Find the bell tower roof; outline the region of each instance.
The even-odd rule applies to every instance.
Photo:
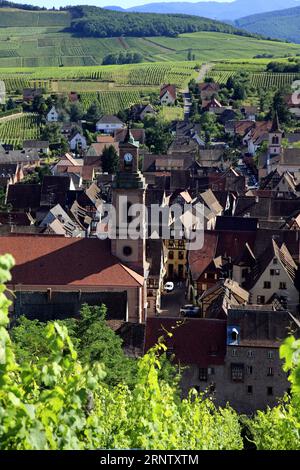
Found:
[[[279,133],[283,131],[280,128],[279,120],[277,111],[275,111],[272,123],[272,126],[270,132],[273,133]]]
[[[132,134],[131,130],[130,123],[128,122],[126,135],[125,136],[124,141],[120,144],[124,146],[125,146],[129,144],[134,146],[138,148],[139,146],[139,142],[135,140]]]

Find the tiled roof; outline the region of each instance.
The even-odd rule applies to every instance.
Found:
[[[173,99],[175,100],[176,98],[176,86],[174,85],[166,84],[162,86],[160,90],[160,98],[161,98],[167,93],[165,92],[169,92]]]
[[[11,284],[16,285],[49,286],[54,285],[84,287],[119,287],[123,288],[130,287],[139,287],[143,285],[143,277],[121,263],[118,259],[111,255],[109,242],[96,239],[87,239],[44,236],[12,236],[8,237],[0,237],[0,254],[11,253],[16,261],[16,265],[12,271],[12,280]]]
[[[296,324],[293,318],[288,311],[284,310],[277,311],[265,308],[262,309],[256,306],[247,306],[234,308],[228,310],[228,325],[235,326],[240,326],[240,346],[249,347],[249,346],[258,347],[278,347],[287,336],[289,335],[291,326],[295,330]]]
[[[98,124],[121,124],[125,125],[117,116],[111,115],[105,115],[99,119],[97,123]]]
[[[41,186],[37,184],[20,184],[8,185],[7,198],[6,203],[11,205],[15,210],[20,209],[25,209],[25,210],[38,208],[40,206],[41,190]]]
[[[140,144],[144,144],[145,142],[145,130],[143,129],[130,129],[131,133],[135,141],[139,142]],[[123,142],[126,136],[127,130],[125,129],[117,129],[115,132],[114,137],[116,142]]]
[[[187,365],[195,364],[201,367],[207,367],[211,365],[220,365],[224,364],[226,352],[226,321],[221,320],[199,319],[191,319],[180,321],[170,318],[148,318],[146,324],[145,347],[145,352],[158,343],[159,338],[165,336],[165,343],[171,353],[173,353],[177,362]],[[172,333],[173,337],[166,336],[166,331]]]
[[[193,280],[197,281],[207,268],[216,256],[216,252],[218,240],[218,234],[214,232],[206,231],[204,234],[204,241],[203,248],[199,250],[190,251],[188,255],[189,263],[190,268]]]

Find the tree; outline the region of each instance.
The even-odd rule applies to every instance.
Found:
[[[109,147],[105,147],[101,157],[102,167],[102,171],[106,173],[113,174],[117,172],[119,165],[119,157],[117,152],[114,146],[110,145]]]
[[[77,122],[81,121],[84,115],[83,107],[82,107],[81,103],[74,103],[70,105],[69,113],[71,122]]]
[[[136,368],[136,364],[135,360],[127,358],[122,349],[122,341],[120,337],[115,334],[111,328],[107,325],[106,320],[107,309],[103,304],[102,307],[83,305],[80,314],[80,320],[74,324],[74,336],[78,341],[78,356],[83,364],[91,364],[98,362],[104,363],[107,371],[105,382],[111,385],[116,385],[120,383],[125,383],[130,386],[135,382]]]
[[[170,132],[169,125],[159,117],[153,116],[146,116],[144,120],[145,131],[146,139],[146,144],[149,149],[156,153],[166,153],[172,141],[172,136]]]
[[[195,391],[186,399],[180,400],[176,388],[159,378],[160,353],[166,349],[164,345],[160,344],[139,360],[136,375],[136,383],[131,391],[126,385],[110,386],[104,383],[106,372],[105,367],[99,362],[85,366],[81,363],[66,328],[57,322],[49,323],[45,328],[45,336],[49,352],[48,356],[39,356],[35,362],[22,361],[20,365],[16,360],[13,346],[6,328],[9,323],[8,312],[11,302],[5,297],[5,286],[1,284],[0,294],[0,450],[47,450],[138,449],[242,449],[241,431],[237,414],[228,407],[221,410],[217,409],[210,400],[204,398]],[[0,258],[0,283],[11,281],[10,269],[13,265],[13,259],[9,254]],[[84,337],[89,328],[87,321],[81,333]]]
[[[273,101],[272,108],[270,112],[271,116],[276,110],[277,114],[278,114],[279,122],[284,123],[288,123],[291,119],[291,115],[289,109],[285,100],[286,92],[286,90],[282,89],[276,92],[274,96]]]
[[[85,365],[80,359],[66,326],[58,322],[52,322],[35,331],[36,327],[24,324],[18,335],[25,345],[24,336],[26,325],[35,336],[37,330],[42,339],[32,338],[38,352],[33,360],[27,355],[17,360],[15,354],[16,348],[8,333],[9,320],[8,312],[12,302],[6,298],[4,283],[12,282],[10,271],[15,263],[10,255],[0,256],[0,450],[83,450],[104,449],[191,450],[239,450],[243,448],[241,421],[236,413],[228,406],[224,408],[215,407],[213,401],[192,390],[187,398],[181,399],[176,385],[168,383],[160,373],[162,362],[161,357],[167,351],[163,339],[151,350],[137,361],[136,378],[135,384],[130,389],[126,384],[110,385],[106,382],[107,367],[96,360],[106,352],[101,346],[101,355],[96,341],[95,361]],[[254,419],[244,420],[258,449],[300,449],[299,431],[300,419],[300,341],[290,336],[280,350],[281,358],[285,360],[284,371],[290,373],[291,393],[276,408],[258,412]],[[73,325],[71,333],[86,339],[91,348],[94,343],[95,336],[92,325],[98,322],[99,314],[102,322],[105,316],[103,310],[96,307],[83,315],[80,326]],[[108,337],[101,331],[101,338],[105,341]]]
[[[253,441],[259,450],[300,450],[300,441],[299,437],[300,421],[300,341],[291,336],[284,343],[280,349],[280,358],[285,360],[284,371],[289,373],[289,379],[291,383],[291,395],[286,395],[278,406],[271,409],[269,408],[264,412],[259,411],[253,420],[248,420],[248,425],[253,437]]]
[[[99,120],[102,115],[102,113],[99,102],[97,100],[96,102],[91,104],[87,111],[86,116],[85,116],[87,121],[89,121],[94,122]]]
[[[222,127],[221,125],[217,123],[217,119],[215,114],[208,112],[206,112],[201,115],[200,122],[202,135],[204,136],[207,143],[209,143],[212,138],[218,138],[222,137]]]
[[[50,144],[54,143],[58,143],[61,142],[62,137],[61,132],[61,127],[59,123],[52,122],[42,127],[41,134],[41,138],[46,141],[49,141]]]
[[[12,98],[9,98],[6,104],[6,106],[7,110],[11,110],[16,108],[17,106],[15,102],[14,102]]]
[[[41,184],[43,180],[44,176],[48,176],[52,175],[49,165],[42,165],[44,166],[37,167],[33,170],[35,171],[27,174],[22,181],[23,184]]]

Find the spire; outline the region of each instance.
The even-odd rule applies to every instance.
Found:
[[[131,132],[131,125],[129,120],[127,124],[127,129],[126,134],[124,139],[123,144],[127,144],[128,143],[137,147],[139,146],[139,143],[136,141],[135,140]]]
[[[273,120],[271,130],[272,133],[282,132],[280,128],[278,114],[276,110],[273,117]]]

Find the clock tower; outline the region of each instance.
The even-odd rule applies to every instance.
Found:
[[[139,143],[135,141],[128,125],[128,128],[125,139],[119,146],[119,169],[114,180],[112,201],[116,211],[116,237],[112,242],[112,254],[118,258],[125,264],[146,278],[147,276],[148,265],[146,261],[146,240],[145,233],[141,232],[139,237],[132,237],[130,227],[130,223],[134,221],[136,227],[140,230],[146,229],[145,197],[146,189],[145,179],[139,169]],[[141,209],[138,213],[134,212],[137,203]],[[130,208],[132,208],[133,213],[130,213]]]

